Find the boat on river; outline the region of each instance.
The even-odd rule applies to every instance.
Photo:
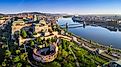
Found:
[[[73,16],[72,19],[74,22],[82,22],[84,21],[80,18],[82,17],[77,16]]]

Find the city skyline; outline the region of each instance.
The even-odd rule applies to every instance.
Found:
[[[14,13],[29,12],[35,12],[50,13],[59,13],[74,14],[121,14],[121,7],[119,7],[121,3],[121,0],[50,0],[52,1],[48,0],[35,0],[37,1],[33,0],[0,0],[1,1],[0,4],[0,13],[9,14]]]

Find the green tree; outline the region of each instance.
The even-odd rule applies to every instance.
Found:
[[[20,57],[19,56],[15,56],[17,57],[13,58],[13,62],[17,62],[20,61]]]
[[[56,42],[56,38],[51,38],[51,42]]]
[[[55,61],[51,63],[50,63],[44,66],[47,67],[61,67],[61,63],[60,65],[59,63]]]
[[[20,59],[24,61],[26,61],[27,55],[28,57],[27,53],[23,53],[20,55]]]
[[[8,50],[5,51],[5,56],[8,57],[12,56],[11,55],[11,52]]]
[[[32,67],[30,65],[26,65],[26,67]]]
[[[17,63],[16,67],[17,66],[18,67],[22,67],[22,63]]]
[[[26,31],[22,29],[21,31],[23,32],[21,32],[23,37],[26,38],[27,36],[27,35]]]
[[[2,66],[5,67],[6,65],[6,63],[4,62],[2,62]]]
[[[48,41],[46,42],[51,43],[51,39],[50,38],[46,40]]]
[[[110,45],[108,49],[108,53],[110,53],[112,50],[112,45]]]
[[[62,40],[62,48],[66,50],[67,48],[66,44],[67,46],[66,41],[66,40]]]
[[[64,67],[73,67],[71,63],[66,63],[65,62]]]
[[[39,37],[35,40],[39,43],[41,42],[41,37]]]
[[[74,45],[74,43],[73,42],[69,42],[69,45]]]
[[[33,46],[35,45],[33,41],[31,39],[30,43],[31,41],[30,45]]]
[[[49,45],[46,41],[45,44],[47,48]]]
[[[62,52],[62,57],[66,58],[68,56],[68,52],[63,49]]]
[[[16,50],[16,54],[20,54],[20,50]]]
[[[33,35],[37,35],[37,33],[35,32],[33,32]]]
[[[74,57],[71,55],[70,54],[67,58],[69,62],[70,61],[73,62],[74,61]]]

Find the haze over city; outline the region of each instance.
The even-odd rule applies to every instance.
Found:
[[[29,12],[36,12],[51,13],[60,13],[75,14],[121,14],[121,10],[120,3],[121,5],[121,0],[0,0],[0,13],[9,14],[14,13]]]

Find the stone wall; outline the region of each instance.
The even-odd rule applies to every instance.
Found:
[[[44,63],[46,62],[50,62],[54,60],[57,56],[58,52],[58,48],[56,43],[55,48],[56,46],[55,51],[55,52],[49,55],[43,56],[45,55],[40,55],[37,53],[37,49],[35,48],[33,51],[33,57],[35,60],[40,62],[40,61]]]

